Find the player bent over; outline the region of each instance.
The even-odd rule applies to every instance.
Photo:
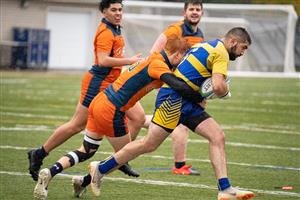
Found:
[[[219,192],[218,193],[218,200],[225,200],[240,199],[247,200],[254,196],[253,192],[242,190],[232,187],[228,178],[227,173],[225,146],[225,138],[224,133],[219,124],[205,112],[204,108],[195,103],[190,101],[184,97],[179,96],[175,90],[165,84],[160,90],[157,96],[155,112],[147,134],[144,138],[129,143],[115,154],[100,162],[95,161],[90,163],[89,167],[92,178],[91,187],[94,194],[100,194],[100,188],[103,177],[108,173],[115,169],[120,165],[134,159],[140,155],[146,153],[156,150],[180,122],[197,134],[205,138],[209,141],[209,155],[218,183]],[[245,51],[251,43],[251,39],[248,33],[244,28],[238,27],[232,29],[226,34],[224,38],[197,44],[191,48],[181,63],[175,71],[174,74],[190,85],[195,91],[199,89],[203,81],[208,77],[212,77],[213,87],[214,94],[221,98],[228,98],[229,92],[228,86],[225,82],[229,60],[234,60],[238,57],[243,55]]]
[[[133,106],[144,96],[153,90],[161,87],[164,81],[177,92],[193,102],[200,103],[203,99],[199,92],[195,91],[183,81],[175,76],[172,72],[182,59],[189,48],[188,41],[175,35],[169,38],[164,50],[160,52],[156,52],[150,55],[146,60],[129,67],[127,71],[123,72],[114,83],[109,86],[102,92],[97,95],[93,100],[89,108],[89,115],[86,130],[87,134],[85,135],[83,143],[79,149],[68,153],[56,162],[50,169],[46,168],[40,171],[37,184],[34,190],[34,197],[42,200],[46,199],[48,191],[48,185],[51,179],[57,174],[79,162],[81,162],[93,156],[99,147],[101,139],[105,136],[112,146],[125,146],[128,142],[128,133],[127,120],[125,112]],[[74,180],[73,184],[82,183],[78,187],[74,187],[76,194],[80,194],[81,190],[91,182],[91,176],[87,176],[79,180]]]

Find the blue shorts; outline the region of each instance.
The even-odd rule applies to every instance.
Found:
[[[155,110],[153,115],[152,122],[165,129],[166,131],[171,132],[176,128],[178,124],[182,124],[186,126],[193,131],[201,122],[210,117],[204,110],[202,107],[197,104],[187,100],[178,94],[171,88],[161,88],[158,93],[155,106]]]

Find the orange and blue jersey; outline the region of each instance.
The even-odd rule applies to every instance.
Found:
[[[87,126],[87,131],[96,133],[100,135],[105,135],[111,137],[119,137],[128,134],[127,119],[124,112],[134,105],[141,98],[154,89],[161,87],[163,83],[160,79],[161,75],[167,73],[172,73],[171,69],[172,67],[165,52],[163,51],[160,53],[156,52],[152,54],[145,60],[130,67],[120,75],[118,79],[102,92],[97,95],[92,102],[89,108],[89,114]]]
[[[127,71],[123,72],[121,76],[111,85],[107,88],[104,92],[115,106],[121,110],[124,111],[128,110],[131,107],[140,99],[152,90],[156,89],[161,87],[163,83],[160,79],[160,76],[165,73],[171,73],[172,66],[169,62],[166,54],[163,50],[161,53],[156,52],[151,55],[144,61],[133,66],[129,67]]]
[[[116,58],[123,58],[124,56],[123,54],[125,46],[124,40],[121,34],[121,30],[119,26],[116,26],[112,24],[104,18],[103,18],[101,23],[98,27],[95,37],[94,42],[94,54],[95,58],[94,65],[84,77],[82,81],[82,85],[81,96],[80,101],[83,106],[88,107],[95,96],[101,91],[108,87],[108,85],[115,81],[119,76],[121,74],[122,66],[104,67],[99,65],[99,59],[97,55],[98,52],[103,52],[109,54],[109,56]]]
[[[197,28],[196,32],[194,32],[190,24],[185,20],[182,20],[178,22],[170,25],[163,33],[167,38],[174,34],[180,37],[186,38],[191,46],[195,45],[197,43],[203,42],[204,40],[204,36],[202,31],[197,26]]]

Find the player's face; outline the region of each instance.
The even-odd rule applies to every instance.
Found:
[[[247,42],[235,42],[231,48],[230,47],[228,54],[229,52],[229,57],[232,61],[241,56],[244,55],[245,51],[248,49],[249,43]]]
[[[184,16],[188,23],[192,25],[197,25],[200,21],[202,14],[203,16],[203,11],[201,6],[196,4],[188,4],[188,6],[186,10],[184,12]]]
[[[183,58],[185,54],[186,53],[180,53],[178,50],[175,54],[175,55],[171,61],[170,59],[170,62],[174,68],[173,70],[175,70],[175,69],[179,64]]]
[[[122,17],[122,4],[118,3],[113,3],[115,4],[110,4],[110,7],[104,10],[103,13],[104,17],[112,24],[116,26],[120,26],[121,25]]]

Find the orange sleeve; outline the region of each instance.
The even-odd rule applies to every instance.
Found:
[[[172,73],[172,72],[169,68],[167,64],[160,60],[156,59],[152,61],[149,65],[148,72],[149,76],[155,79],[159,80],[161,75],[165,73]]]
[[[101,32],[97,35],[95,45],[96,52],[103,52],[110,53],[112,50],[113,49],[114,37],[113,33],[108,29],[104,29],[103,31],[99,31]]]
[[[173,24],[169,26],[163,33],[167,38],[171,36],[170,35],[174,34],[178,36],[179,37],[183,36],[182,35],[182,31],[179,25],[177,24]]]

